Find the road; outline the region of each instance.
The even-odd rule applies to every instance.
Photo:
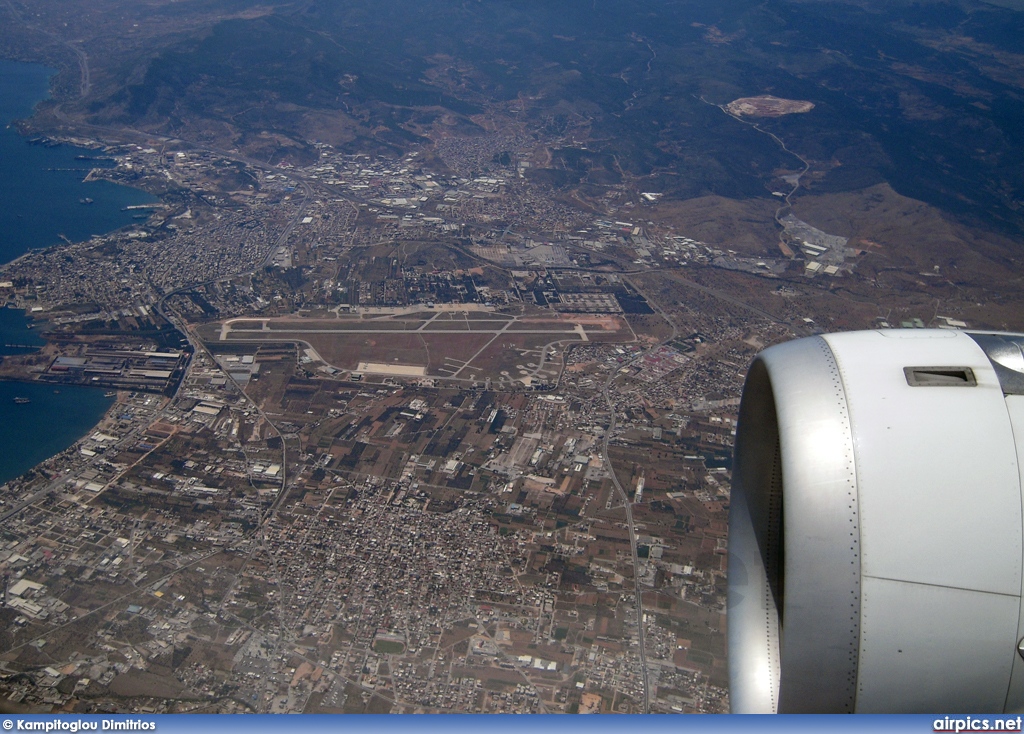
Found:
[[[602,444],[602,456],[605,465],[608,469],[614,486],[624,506],[629,535],[633,567],[634,589],[640,660],[642,672],[643,702],[643,713],[650,713],[650,697],[645,644],[645,636],[642,591],[640,580],[640,568],[637,539],[632,512],[632,505],[615,472],[608,451],[611,436],[616,426],[616,409],[608,389],[620,372],[615,369],[604,384],[602,394],[607,403],[610,413],[609,424],[605,432]]]
[[[789,246],[785,239],[785,225],[782,221],[782,212],[786,210],[792,210],[792,198],[800,188],[800,179],[809,171],[810,163],[800,155],[787,147],[783,140],[773,133],[762,128],[758,124],[744,119],[740,116],[731,112],[724,105],[716,105],[700,97],[701,101],[709,105],[717,107],[735,120],[754,129],[759,132],[772,138],[784,152],[798,159],[803,167],[791,183],[792,189],[784,196],[784,204],[777,208],[774,216],[775,220],[782,230],[779,234],[780,245],[784,247],[783,253],[789,250]]]
[[[650,689],[646,654],[643,604],[638,551],[638,544],[632,510],[632,504],[619,480],[608,452],[610,441],[617,423],[617,414],[610,390],[616,378],[621,374],[621,370],[636,362],[647,354],[676,339],[678,335],[678,327],[657,302],[645,293],[631,280],[630,284],[662,317],[672,328],[671,335],[631,358],[619,369],[613,371],[602,386],[602,395],[608,407],[610,415],[608,425],[601,445],[602,459],[609,472],[613,484],[624,506],[627,526],[629,532],[634,581],[634,589],[640,660],[642,669],[643,703],[643,713],[650,713]],[[709,290],[700,286],[696,286],[702,290]]]
[[[657,344],[633,357],[619,369],[612,371],[602,387],[602,395],[607,404],[610,415],[608,424],[601,446],[603,461],[608,470],[614,486],[624,506],[627,526],[629,534],[633,568],[634,588],[640,659],[642,669],[643,703],[643,713],[650,713],[650,689],[645,644],[644,614],[638,551],[638,544],[632,510],[632,504],[619,480],[608,452],[610,441],[617,422],[617,412],[609,390],[622,369],[634,363],[645,355],[676,338],[678,331],[675,324],[656,302],[652,300],[631,282],[632,286],[641,294],[672,327],[671,335]]]

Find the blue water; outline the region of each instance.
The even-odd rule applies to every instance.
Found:
[[[20,475],[42,461],[62,451],[91,430],[113,403],[113,399],[105,397],[101,389],[73,386],[55,386],[42,383],[21,383],[0,381],[0,484]],[[14,403],[15,397],[26,398],[31,402],[25,404]]]
[[[29,116],[35,104],[48,96],[48,80],[54,70],[41,66],[0,60],[0,263],[12,260],[30,249],[58,244],[61,235],[77,241],[133,223],[132,212],[122,211],[125,206],[157,201],[147,193],[107,182],[81,182],[90,168],[112,165],[106,160],[77,160],[75,156],[103,157],[104,153],[67,146],[49,147],[32,144],[9,125],[11,121]],[[17,476],[51,456],[62,451],[91,430],[114,401],[98,389],[30,383],[0,382],[0,484]],[[43,342],[22,312],[11,309],[0,309],[0,356],[32,351],[19,345],[34,346]],[[15,404],[14,397],[28,398],[27,404]],[[93,203],[80,203],[88,197]]]
[[[27,354],[44,345],[44,341],[40,336],[37,330],[31,328],[32,324],[21,311],[10,308],[0,308],[0,357],[7,355]]]
[[[59,242],[61,234],[75,242],[131,224],[133,212],[122,210],[128,205],[154,203],[157,199],[142,191],[104,181],[84,183],[83,179],[91,168],[111,166],[111,161],[95,160],[104,157],[102,150],[90,150],[67,146],[48,147],[32,144],[9,123],[30,116],[35,105],[48,96],[48,78],[54,71],[42,66],[0,60],[0,263],[12,260],[30,249],[50,246]],[[87,156],[94,160],[78,160],[75,156]],[[79,203],[92,198],[92,204]]]

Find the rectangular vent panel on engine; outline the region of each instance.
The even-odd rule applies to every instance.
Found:
[[[978,386],[973,370],[968,367],[905,367],[904,371],[908,385],[916,387],[923,386],[935,386],[952,387],[956,386],[967,387]]]

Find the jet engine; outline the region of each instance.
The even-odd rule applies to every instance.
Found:
[[[754,359],[744,387],[737,430],[730,513],[728,626],[731,703],[733,712],[1019,712],[1024,710],[1024,617],[1022,613],[1022,473],[1024,444],[1024,335],[907,329],[828,334],[769,347]]]

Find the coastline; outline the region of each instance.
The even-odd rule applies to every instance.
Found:
[[[7,170],[6,185],[0,185],[0,201],[9,214],[1,223],[7,251],[0,253],[0,277],[39,253],[88,239],[92,234],[104,235],[133,227],[125,206],[160,200],[149,192],[100,177],[102,186],[85,182],[99,166],[90,160],[86,171],[75,156],[106,148],[105,143],[75,135],[56,135],[35,130],[26,116],[34,114],[38,105],[52,100],[49,84],[56,70],[40,65],[0,58],[6,101],[0,104],[5,119],[0,119]],[[7,489],[34,470],[48,472],[57,464],[81,464],[77,447],[104,425],[114,421],[125,394],[119,391],[113,400],[108,394],[111,388],[49,383],[35,378],[39,370],[26,360],[52,344],[46,334],[47,319],[31,311],[31,303],[0,288],[0,388],[0,461],[0,487]],[[31,145],[30,136],[45,137],[46,145]]]
[[[94,433],[107,422],[115,418],[118,400],[106,397],[103,391],[92,388],[69,386],[56,387],[46,383],[3,380],[0,384],[0,404],[7,413],[17,416],[17,421],[6,421],[0,427],[0,485],[9,483],[33,470],[45,469],[50,462],[57,461],[67,451],[77,452],[81,441]],[[50,432],[47,426],[56,421],[63,423],[63,435]],[[68,445],[61,439],[73,430],[81,435]],[[7,448],[14,444],[20,449],[13,457]],[[25,436],[33,436],[32,443],[25,441]],[[75,410],[68,410],[69,404]]]

